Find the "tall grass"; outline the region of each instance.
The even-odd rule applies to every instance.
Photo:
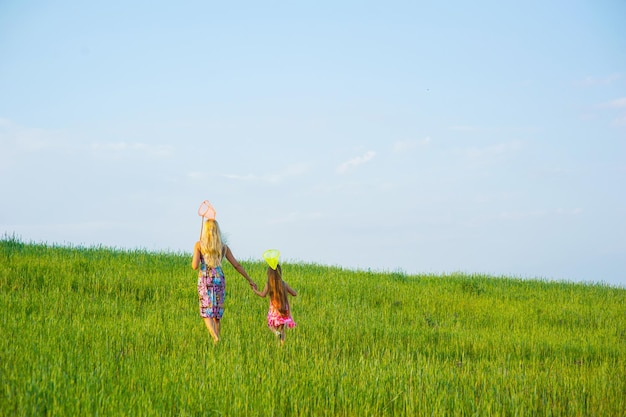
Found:
[[[23,243],[14,238],[0,240],[0,415],[75,415],[278,416],[495,415],[618,416],[626,413],[626,290],[601,284],[580,284],[471,275],[415,275],[353,271],[313,264],[283,264],[283,276],[300,294],[290,302],[297,327],[288,331],[286,344],[282,349],[266,327],[267,300],[256,297],[244,281],[228,264],[225,268],[227,283],[226,311],[222,323],[222,341],[214,346],[198,314],[195,274],[187,254],[128,251],[105,248],[79,248]],[[250,260],[242,264],[261,287],[265,281],[265,264]]]

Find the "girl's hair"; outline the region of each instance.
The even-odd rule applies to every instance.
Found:
[[[274,271],[270,266],[267,270],[269,293],[270,298],[275,307],[277,307],[280,313],[284,315],[288,313],[288,307],[287,292],[285,288],[285,285],[282,279],[282,270],[279,263]]]
[[[200,241],[200,249],[205,262],[210,267],[220,266],[223,255],[223,245],[221,233],[219,225],[215,219],[209,219],[204,222],[203,231]]]

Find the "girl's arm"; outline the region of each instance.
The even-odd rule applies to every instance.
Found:
[[[258,291],[257,289],[253,289],[254,292],[259,296],[264,298],[268,293],[269,289],[268,284],[266,283],[264,288],[263,291]]]
[[[246,279],[253,290],[257,290],[257,285],[251,279],[248,275],[244,268],[241,266],[232,253],[229,247],[225,244],[225,255],[227,259],[236,270]]]
[[[197,270],[200,262],[200,243],[199,241],[195,243],[193,252],[192,265],[191,265],[194,270]]]
[[[285,288],[288,292],[290,294],[293,296],[297,296],[297,294],[295,290],[293,289],[285,282]]]

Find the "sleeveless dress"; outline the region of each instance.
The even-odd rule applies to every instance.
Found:
[[[290,312],[289,305],[287,305],[287,313],[284,315],[281,314],[278,307],[270,300],[269,311],[268,310],[267,321],[268,327],[273,328],[278,327],[282,325],[287,325],[288,328],[292,328],[296,326],[296,324],[293,319]]]
[[[203,318],[214,318],[221,321],[224,311],[225,287],[225,277],[221,265],[211,268],[207,266],[205,261],[201,254],[200,259],[200,266],[198,274],[197,290],[198,292],[200,316]]]

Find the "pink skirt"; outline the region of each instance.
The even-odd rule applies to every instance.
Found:
[[[268,327],[272,328],[276,328],[282,325],[286,325],[288,328],[292,328],[296,326],[296,324],[291,316],[290,310],[285,316],[281,315],[279,311],[270,305],[268,313],[267,318]]]

